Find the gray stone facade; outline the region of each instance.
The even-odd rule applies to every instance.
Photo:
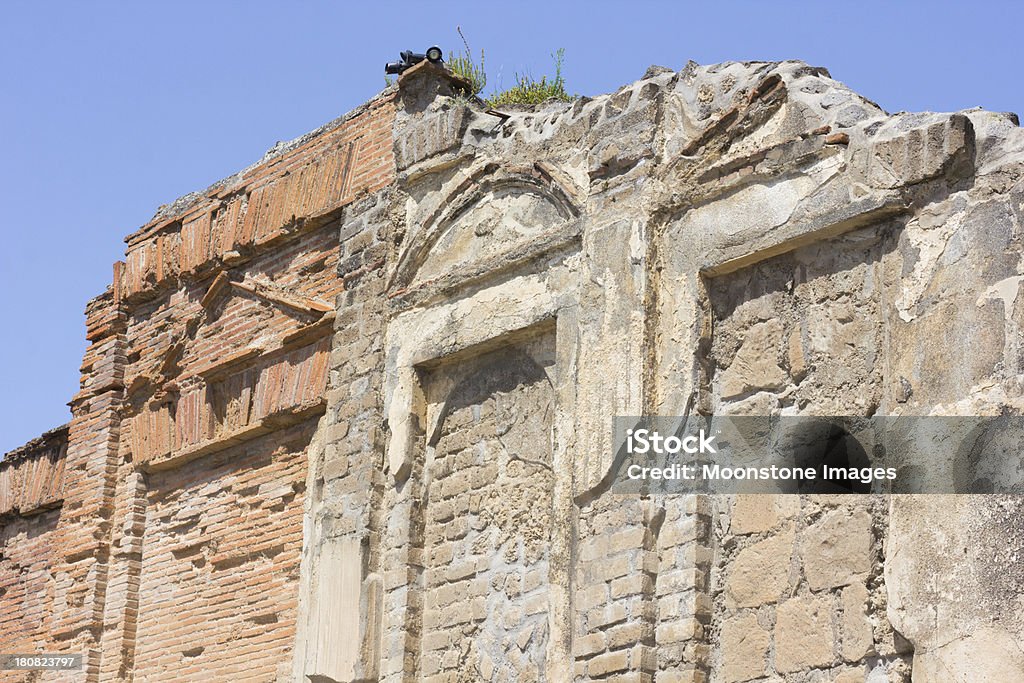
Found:
[[[328,404],[310,461],[298,640],[293,672],[296,680],[465,681],[568,680],[775,682],[1024,680],[1018,559],[1022,513],[1017,499],[993,496],[623,496],[609,493],[611,416],[684,413],[774,415],[980,415],[1024,412],[1024,245],[1024,138],[1013,115],[978,111],[889,115],[818,68],[785,62],[653,68],[642,79],[606,96],[492,114],[458,93],[458,82],[427,66],[402,77],[394,132],[397,181],[344,211],[340,271],[345,282],[332,349]]]
[[[1024,680],[1024,516],[1019,497],[1008,495],[629,494],[615,488],[614,416],[1024,416],[1024,136],[1014,115],[982,112],[891,114],[802,62],[689,64],[680,72],[654,66],[638,81],[604,96],[494,111],[465,93],[465,83],[425,61],[357,110],[272,151],[236,175],[167,206],[132,236],[109,289],[89,304],[81,385],[68,423],[0,461],[0,651],[81,654],[81,681],[254,680],[329,682],[610,681],[645,683],[1015,683]],[[934,484],[955,471],[937,442],[921,440],[899,464]],[[1016,444],[1001,465],[1024,487]],[[28,680],[66,680],[63,673],[26,674]]]

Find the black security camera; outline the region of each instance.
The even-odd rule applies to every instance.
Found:
[[[432,46],[424,53],[415,53],[409,50],[400,52],[401,61],[386,63],[385,68],[385,74],[401,74],[407,69],[416,64],[425,60],[435,64],[442,62],[443,58],[442,50],[436,46]]]

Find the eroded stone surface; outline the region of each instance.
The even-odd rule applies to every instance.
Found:
[[[771,537],[753,544],[741,550],[732,564],[726,590],[726,605],[732,607],[753,607],[769,603],[778,602],[785,594],[790,582],[789,573],[793,549],[794,535],[792,528],[786,528]]]
[[[770,633],[759,625],[755,614],[748,613],[727,621],[722,627],[721,646],[726,655],[722,673],[723,679],[729,683],[736,683],[761,677],[766,671],[766,661],[770,640]]]
[[[776,636],[778,645],[776,651],[775,664],[779,673],[787,673],[832,665],[834,658],[834,638],[830,615],[830,607],[826,598],[793,598],[780,605],[777,612]]]
[[[849,661],[860,661],[874,651],[872,625],[868,616],[871,608],[869,602],[870,596],[864,584],[857,583],[844,588],[841,595],[842,606],[841,635],[843,658]]]
[[[825,514],[822,519],[810,526],[805,532],[802,547],[805,571],[810,589],[815,590],[845,585],[867,575],[872,565],[872,519],[868,512],[861,510],[850,511],[834,510]]]
[[[487,680],[804,681],[1010,681],[1022,678],[1018,561],[1021,512],[1011,498],[915,499],[828,496],[622,496],[609,493],[611,416],[648,414],[877,415],[1024,413],[1022,214],[1024,138],[1012,117],[981,111],[889,115],[818,68],[798,62],[734,62],[649,70],[641,80],[600,97],[489,113],[440,68],[425,62],[357,111],[274,151],[248,170],[165,207],[130,239],[111,288],[89,304],[83,376],[63,450],[36,443],[0,464],[4,548],[0,651],[25,638],[44,652],[86,652],[89,680],[180,677],[237,678],[228,650],[245,653],[245,675],[262,680],[327,681]],[[936,460],[928,476],[945,477],[952,465]]]
[[[764,532],[774,529],[781,521],[794,517],[799,511],[799,498],[787,495],[740,494],[736,496],[731,518],[730,532],[736,534],[747,534]]]

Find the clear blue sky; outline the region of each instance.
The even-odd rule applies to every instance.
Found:
[[[436,42],[447,51],[460,46],[455,26],[460,24],[475,49],[484,48],[491,80],[510,85],[517,70],[538,76],[550,69],[552,50],[566,48],[565,77],[571,90],[588,96],[610,91],[641,76],[650,63],[679,69],[688,61],[800,59],[830,68],[832,75],[891,111],[983,108],[1024,113],[1021,62],[1022,2],[859,2],[579,2],[301,2],[55,2],[6,0],[0,8],[0,106],[4,159],[0,172],[3,242],[0,252],[0,361],[3,367],[0,400],[0,453],[70,419],[66,403],[77,389],[84,338],[84,305],[111,281],[111,264],[123,255],[123,237],[149,219],[157,206],[245,167],[277,141],[293,138],[355,107],[383,88],[383,64],[405,48],[421,50]]]

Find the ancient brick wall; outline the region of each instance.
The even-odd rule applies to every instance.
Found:
[[[55,552],[56,530],[59,521],[65,482],[64,470],[67,442],[67,428],[59,428],[8,454],[0,464],[0,642],[20,653],[44,651],[52,630],[53,568],[57,557]]]
[[[131,237],[111,287],[87,308],[87,351],[64,450],[31,446],[0,464],[3,540],[0,648],[82,653],[86,668],[72,680],[478,681],[831,682],[971,681],[975,671],[1008,683],[1024,675],[1016,643],[1024,623],[1012,609],[1024,579],[985,573],[984,557],[1022,552],[1016,499],[979,496],[942,504],[927,496],[631,494],[618,489],[612,416],[842,416],[1023,414],[1021,183],[1024,143],[1013,117],[982,112],[890,116],[819,69],[788,61],[657,69],[610,95],[494,113],[465,95],[460,80],[426,62],[353,113],[272,151],[250,169],[166,207]],[[947,558],[943,538],[963,552]]]
[[[342,281],[338,271],[341,212],[352,202],[391,183],[395,169],[391,153],[392,97],[386,95],[309,135],[272,151],[259,163],[211,188],[161,208],[154,220],[129,237],[126,263],[115,264],[113,288],[92,302],[87,312],[90,347],[83,362],[82,390],[73,400],[65,457],[9,455],[0,469],[5,509],[5,580],[14,581],[3,614],[5,651],[70,652],[84,654],[83,680],[239,679],[273,679],[289,669],[295,634],[307,461],[326,403],[331,338]]]
[[[196,680],[203,677],[273,679],[290,652],[294,635],[302,536],[302,499],[304,491],[307,449],[316,422],[311,422],[225,449],[198,462],[202,467],[155,473],[147,477],[146,520],[138,582],[138,616],[135,623],[134,674],[137,678],[159,680],[171,676]]]
[[[16,450],[7,453],[0,463],[0,515],[5,518],[17,516],[27,517],[37,512],[60,507],[63,500],[65,478],[64,473],[68,431],[66,426],[51,431]]]
[[[157,681],[168,676],[272,679],[288,669],[294,639],[303,524],[303,505],[309,449],[325,407],[331,337],[336,299],[343,288],[338,273],[339,210],[355,199],[388,183],[394,170],[389,153],[391,105],[384,97],[195,199],[182,209],[171,208],[129,239],[127,265],[115,270],[115,285],[126,313],[125,416],[118,446],[130,464],[116,494],[113,545],[119,550],[107,599],[101,677],[128,673]]]

